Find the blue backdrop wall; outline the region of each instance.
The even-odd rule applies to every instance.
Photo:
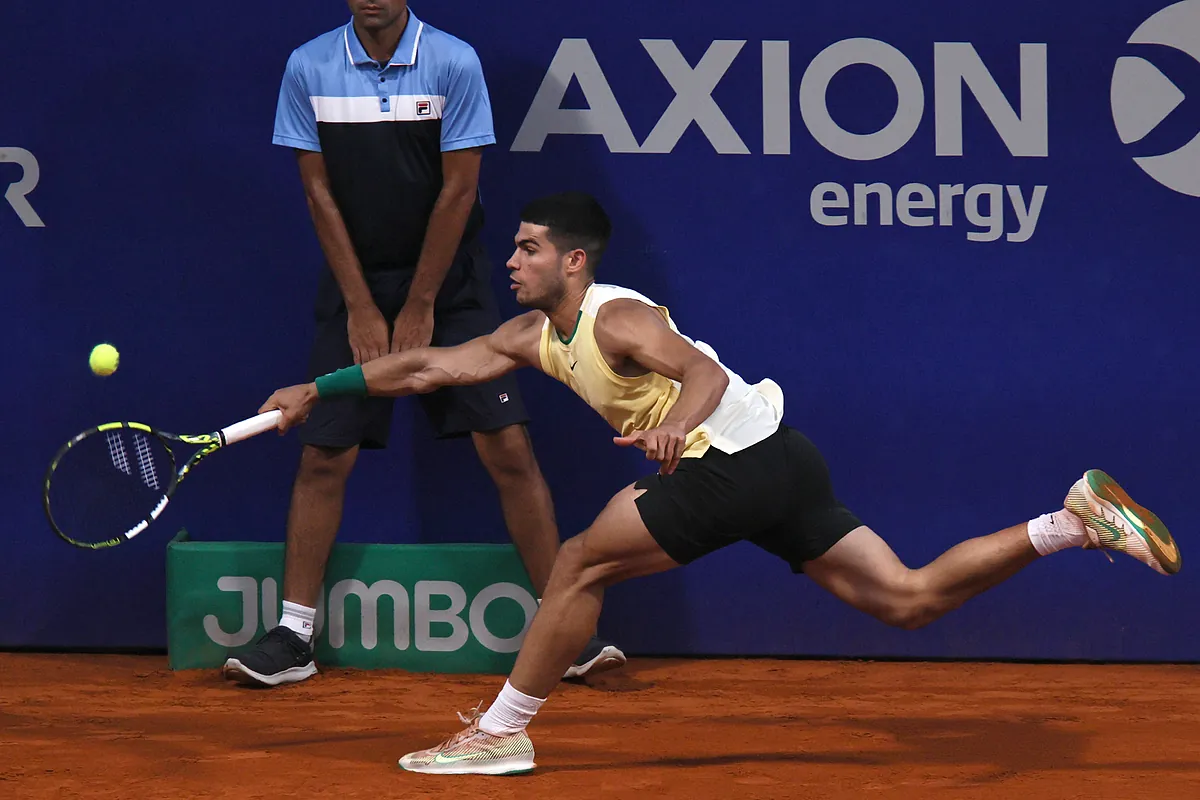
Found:
[[[773,376],[787,392],[787,419],[826,451],[840,496],[915,566],[962,540],[1053,510],[1085,468],[1104,467],[1173,526],[1185,555],[1185,571],[1167,580],[1133,561],[1074,551],[1043,560],[1000,588],[918,633],[897,632],[837,603],[768,555],[741,544],[678,572],[625,584],[610,592],[602,629],[632,652],[1164,659],[1200,659],[1194,627],[1200,594],[1191,563],[1196,512],[1198,297],[1195,229],[1200,202],[1200,1],[1125,0],[1098,11],[1089,3],[886,2],[602,5],[443,1],[412,6],[422,18],[471,42],[482,57],[500,141],[484,158],[487,239],[506,313],[516,313],[502,274],[521,203],[539,193],[575,187],[596,193],[612,213],[617,231],[601,279],[634,287],[670,306],[685,331],[712,344],[747,380]],[[320,257],[290,153],[269,143],[279,82],[290,49],[349,19],[338,0],[249,9],[231,1],[164,6],[63,1],[52,6],[7,3],[0,10],[0,195],[0,327],[4,335],[4,458],[0,460],[0,646],[163,646],[163,543],[183,525],[198,539],[280,539],[299,447],[293,438],[263,437],[197,472],[157,530],[111,552],[78,552],[51,536],[39,510],[39,480],[52,451],[72,433],[107,419],[138,418],[171,430],[208,430],[251,414],[274,388],[303,378]],[[352,481],[342,540],[366,542],[506,541],[493,490],[467,442],[434,442],[416,403],[401,402],[391,450],[363,457]],[[614,449],[604,424],[562,387],[532,373],[523,377],[536,449],[555,496],[564,535],[583,529],[611,493],[647,469],[640,456]],[[86,370],[88,348],[103,339],[121,347],[121,371],[102,381]]]

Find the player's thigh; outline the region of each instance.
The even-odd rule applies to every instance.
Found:
[[[749,538],[753,543],[787,562],[795,574],[806,572],[806,565],[821,558],[853,531],[863,526],[863,522],[839,500],[834,491],[829,470],[822,454],[815,444],[799,431],[785,426],[779,436],[783,455],[776,458],[778,470],[784,477],[785,486],[778,492],[788,498],[785,511],[773,525]]]
[[[662,572],[680,566],[658,543],[645,524],[635,501],[645,490],[629,485],[616,494],[584,532],[566,541],[560,550],[551,584],[557,579],[608,586],[629,579]]]
[[[843,601],[864,612],[877,615],[892,607],[909,593],[916,590],[913,573],[896,555],[888,544],[869,527],[859,526],[844,536],[821,556],[804,564],[803,571],[810,579]]]

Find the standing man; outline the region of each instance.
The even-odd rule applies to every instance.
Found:
[[[470,45],[417,19],[404,0],[349,0],[352,21],[297,48],[288,59],[278,105],[273,143],[294,149],[309,209],[327,264],[316,302],[316,338],[308,365],[312,377],[414,348],[458,345],[493,331],[502,322],[489,283],[489,265],[478,237],[484,220],[477,187],[483,146],[495,143],[488,93],[478,56]],[[384,448],[388,438],[394,400],[380,397],[349,397],[320,406],[302,433],[303,451],[288,513],[282,622],[249,650],[226,660],[223,675],[239,682],[270,686],[304,680],[316,672],[311,644],[318,593],[341,520],[346,483],[361,448]],[[420,398],[426,414],[440,439],[471,434],[480,458],[497,487],[506,524],[539,599],[544,592],[559,544],[551,497],[534,455],[525,426],[527,417],[516,381],[508,376],[472,387],[450,387]],[[616,647],[594,638],[564,675],[571,678],[622,665],[626,658]]]

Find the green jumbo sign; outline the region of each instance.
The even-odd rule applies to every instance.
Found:
[[[449,544],[445,545],[337,544],[330,559],[317,609],[315,658],[319,664],[370,669],[395,668],[418,672],[505,674],[510,670],[538,605],[521,562],[512,545]],[[167,605],[169,665],[173,669],[218,668],[231,650],[249,644],[279,622],[284,551],[282,543],[196,542],[183,530],[167,547]]]

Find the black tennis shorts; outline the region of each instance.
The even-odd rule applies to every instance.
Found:
[[[818,558],[862,522],[834,496],[827,465],[817,447],[800,432],[783,425],[770,437],[733,455],[711,448],[700,458],[684,458],[671,475],[652,474],[639,480],[634,487],[647,490],[635,500],[644,524],[661,548],[677,562],[683,565],[738,541],[749,541],[786,561],[794,573],[800,573],[805,562]]]
[[[432,346],[453,346],[493,331],[502,323],[490,282],[490,265],[480,242],[464,244],[449,269],[435,303]],[[474,432],[486,432],[529,421],[515,376],[510,374],[492,382],[472,386],[444,387],[417,397],[438,438],[458,437]],[[366,449],[381,449],[387,446],[393,414],[394,397],[336,397],[317,403],[305,424],[298,431],[303,444],[336,448],[359,446]],[[319,288],[315,307],[316,333],[309,360],[309,380],[354,363],[347,330],[347,308],[332,273],[327,270]],[[414,269],[364,271],[373,298],[390,328],[407,297]]]

